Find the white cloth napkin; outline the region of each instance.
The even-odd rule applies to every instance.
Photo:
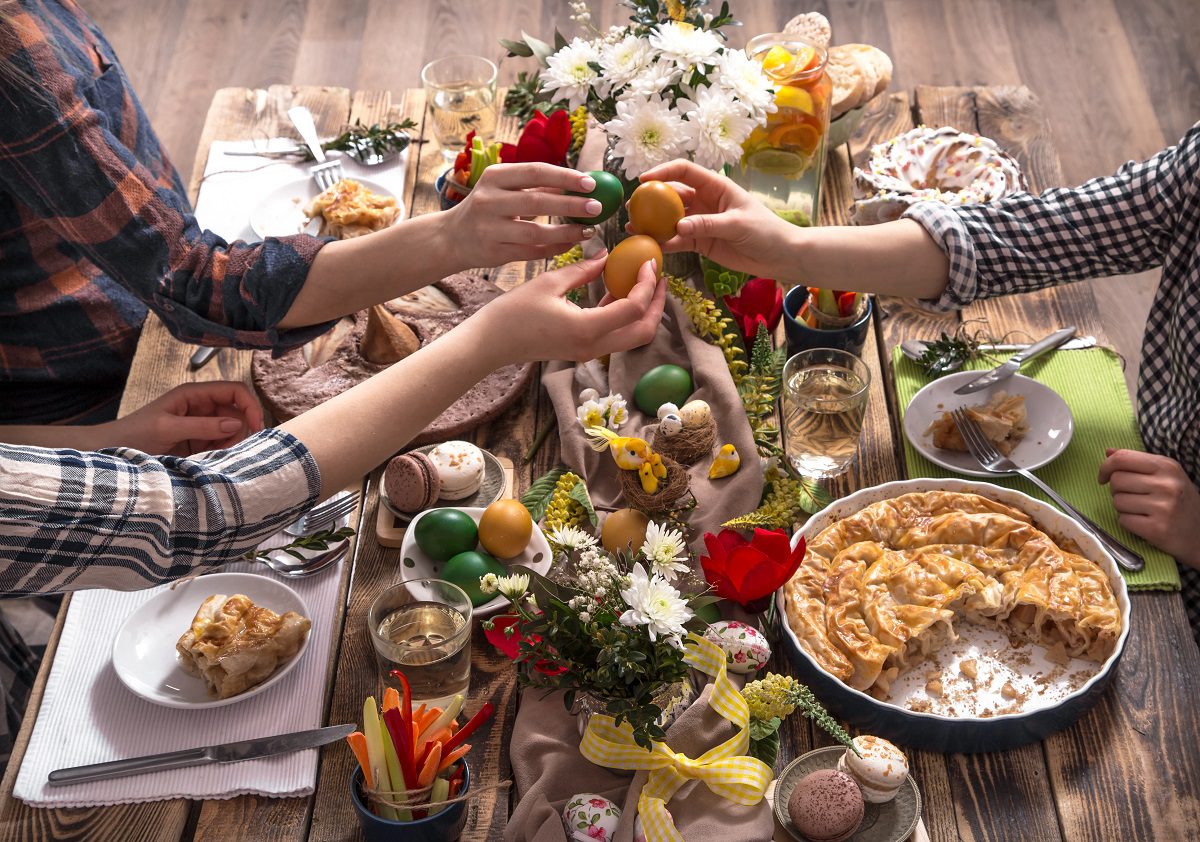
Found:
[[[179,798],[222,799],[247,794],[277,797],[307,796],[314,790],[318,755],[315,749],[237,763],[208,765],[60,787],[46,786],[48,772],[63,768],[319,728],[326,700],[325,681],[334,646],[334,629],[343,561],[307,579],[277,579],[293,589],[307,604],[312,622],[309,644],[300,661],[278,684],[247,700],[209,710],[171,709],[146,701],[126,688],[114,671],[111,658],[115,638],[124,621],[168,585],[135,592],[96,590],[78,592],[73,596],[34,728],[14,788],[14,796],[34,807],[88,807]],[[219,572],[245,572],[274,577],[263,564],[230,565]],[[266,547],[286,544],[281,534],[263,543]],[[173,652],[176,638],[162,641]]]
[[[286,205],[306,195],[303,190],[310,189],[311,178],[308,172],[313,163],[252,156],[230,155],[229,152],[252,152],[294,147],[295,143],[290,139],[274,138],[267,141],[214,141],[211,146],[194,213],[201,227],[212,231],[228,241],[239,240],[256,241],[260,239],[250,226],[250,215],[265,202]],[[328,155],[342,161],[347,177],[372,182],[395,197],[404,216],[404,189],[409,150],[406,149],[395,158],[379,166],[367,167],[350,157],[334,151]],[[294,192],[283,189],[294,184]]]

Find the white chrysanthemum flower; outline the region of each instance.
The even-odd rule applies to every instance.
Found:
[[[600,62],[605,80],[609,83],[611,89],[616,90],[627,84],[640,74],[654,60],[654,54],[647,40],[629,34],[616,44],[609,44],[602,48]]]
[[[689,564],[683,563],[687,556],[686,546],[682,533],[651,521],[647,527],[645,541],[640,551],[650,565],[652,573],[660,575],[668,581],[673,581],[679,574],[688,572],[690,568]]]
[[[661,576],[649,574],[641,564],[637,562],[630,572],[628,585],[621,590],[621,596],[629,607],[620,617],[621,624],[629,627],[645,625],[650,638],[654,642],[661,636],[676,648],[682,648],[681,637],[687,633],[683,625],[692,618],[693,613],[678,591]]]
[[[605,400],[606,407],[605,414],[610,429],[617,430],[628,420],[627,401],[619,394],[610,394]]]
[[[480,577],[480,591],[485,594],[492,594],[496,593],[498,586],[498,577],[493,573],[487,573]]]
[[[776,111],[771,80],[762,71],[761,63],[747,56],[742,50],[726,50],[721,56],[717,71],[713,77],[717,84],[729,92],[735,100],[746,108],[751,117],[760,122],[765,119],[766,114]]]
[[[587,400],[577,408],[577,417],[584,428],[593,427],[601,427],[605,426],[606,420],[606,408],[604,404],[597,400]]]
[[[698,65],[714,65],[718,62],[723,43],[718,35],[712,31],[677,22],[669,22],[656,26],[649,36],[649,43],[662,56],[672,60],[687,72]]]
[[[677,106],[688,118],[683,127],[688,139],[687,149],[692,152],[696,163],[705,168],[716,170],[727,164],[733,164],[740,160],[742,153],[742,143],[759,122],[747,116],[746,110],[732,99],[726,91],[712,88],[701,88],[696,94],[696,100],[679,100]]]
[[[553,530],[546,536],[549,542],[562,550],[567,551],[586,549],[595,546],[598,541],[595,537],[579,527],[564,525]]]
[[[617,140],[612,153],[621,159],[626,178],[634,179],[653,166],[673,159],[686,149],[686,136],[682,119],[662,97],[645,98],[631,97],[617,101],[617,117],[604,124],[606,131]]]
[[[528,589],[530,578],[527,574],[510,574],[496,579],[496,586],[500,592],[511,600],[515,601],[525,594]]]
[[[682,75],[682,69],[672,61],[656,61],[643,69],[629,84],[627,91],[621,96],[651,97],[661,95],[679,81]]]
[[[576,37],[566,46],[549,56],[547,60],[547,67],[542,73],[543,87],[549,91],[553,99],[567,99],[572,110],[586,103],[589,89],[599,79],[599,73],[590,65],[599,61],[600,56],[598,48],[592,43]]]

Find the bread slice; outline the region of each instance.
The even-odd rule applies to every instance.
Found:
[[[835,46],[830,48],[826,67],[826,71],[832,84],[831,119],[835,119],[865,101],[869,91],[873,91],[875,83],[872,79],[871,87],[867,89],[867,79],[864,72],[865,62],[860,62],[854,53]]]
[[[875,75],[876,83],[872,92],[868,93],[866,98],[869,99],[882,93],[890,84],[894,70],[893,64],[889,56],[879,48],[865,44],[851,44],[844,47],[861,60],[869,64]]]
[[[789,21],[782,30],[785,34],[796,35],[810,42],[823,48],[828,48],[831,38],[831,27],[827,18],[819,12],[808,12],[797,15]]]

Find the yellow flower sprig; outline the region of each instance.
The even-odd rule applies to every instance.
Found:
[[[716,303],[681,278],[668,275],[668,290],[680,301],[698,336],[721,349],[735,384],[739,384],[748,368],[737,330],[732,319],[724,315]]]
[[[569,119],[572,139],[571,146],[571,153],[578,154],[582,147],[585,141],[587,133],[588,112],[585,106],[581,105],[569,114]]]
[[[572,489],[581,481],[580,477],[570,471],[560,476],[552,493],[544,517],[543,528],[545,532],[551,533],[562,527],[568,526],[583,528],[588,524],[589,518],[583,505],[571,496]]]
[[[752,512],[732,519],[722,524],[723,528],[738,529],[791,529],[803,513],[812,514],[830,503],[830,496],[816,481],[793,478],[776,466],[764,472],[764,486],[768,489],[759,507]]]

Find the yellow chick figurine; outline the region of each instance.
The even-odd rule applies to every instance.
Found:
[[[617,465],[620,469],[637,471],[647,462],[652,452],[648,443],[642,438],[620,436],[606,427],[590,426],[585,429],[592,448],[598,452],[608,449]]]
[[[638,472],[642,488],[645,493],[651,495],[657,493],[659,481],[654,472],[654,467],[651,461],[647,460],[641,467]]]
[[[728,443],[721,446],[709,469],[708,475],[710,479],[715,479],[730,476],[740,468],[740,457],[733,445]]]
[[[647,463],[651,465],[653,476],[659,479],[665,479],[667,474],[666,467],[661,456],[656,452],[651,451]]]

